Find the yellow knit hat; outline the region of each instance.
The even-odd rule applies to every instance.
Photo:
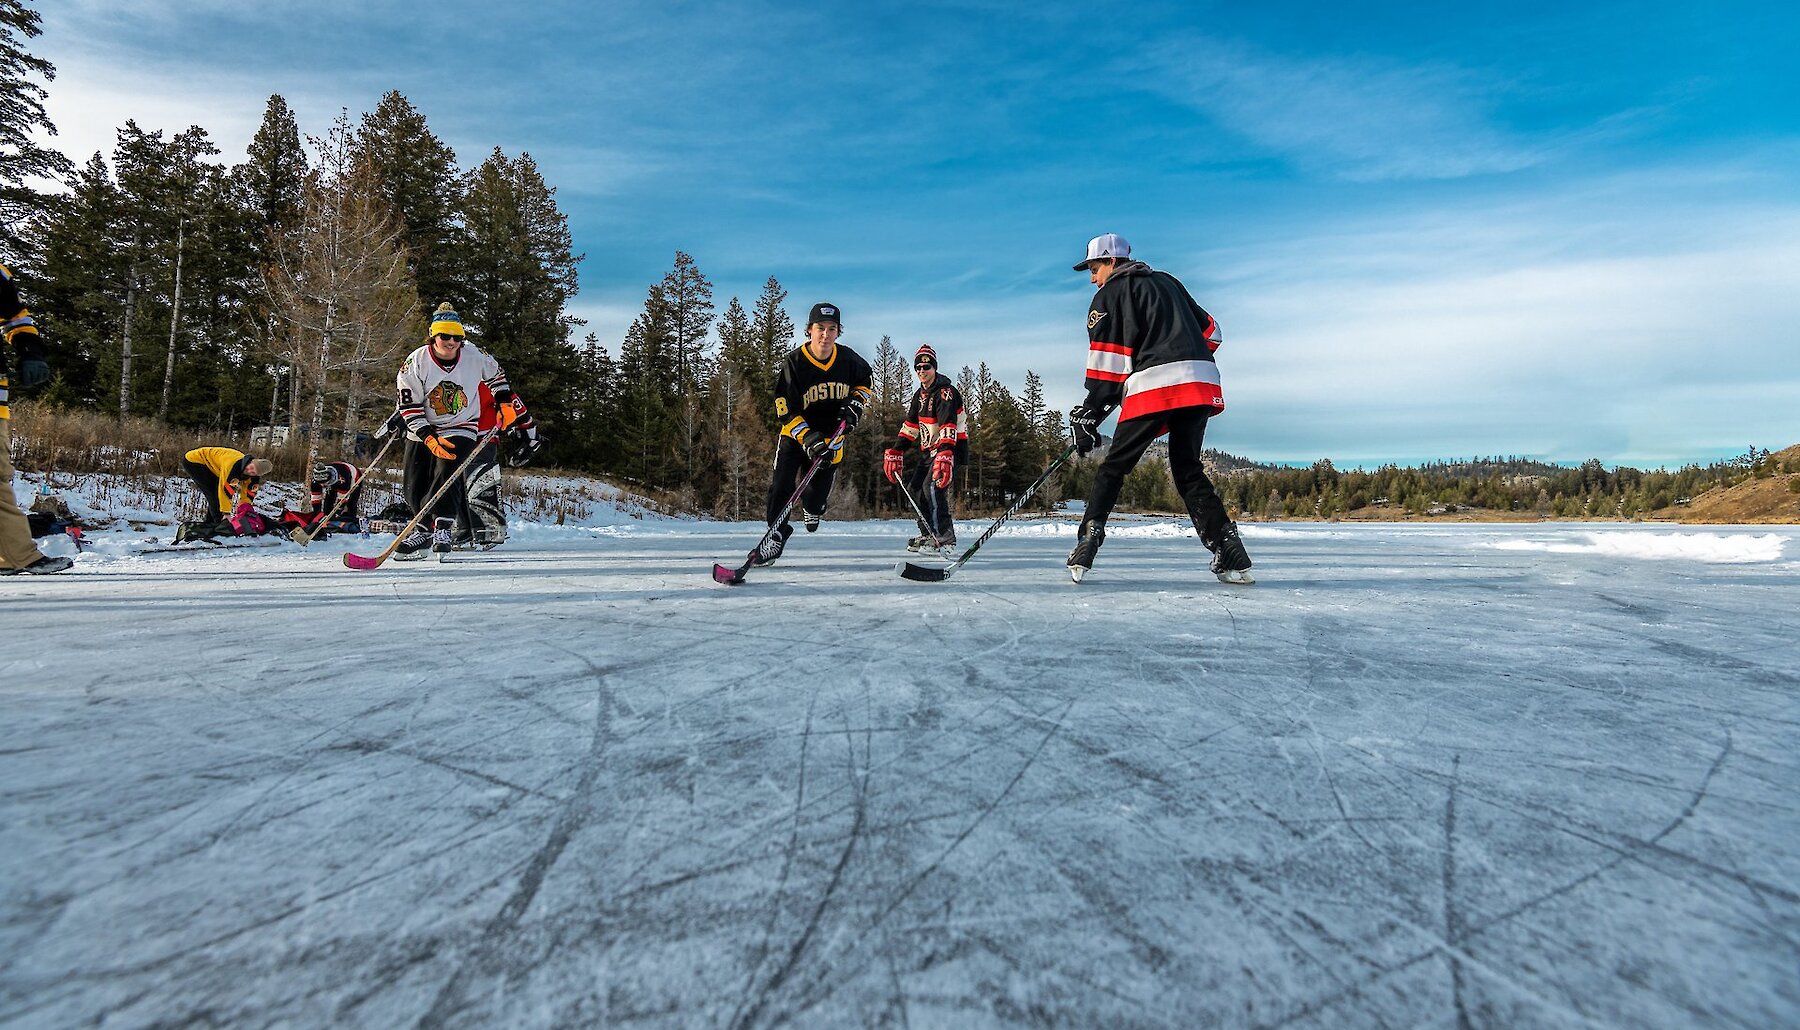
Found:
[[[428,336],[448,335],[463,338],[466,334],[459,316],[447,301],[439,305],[434,313]]]

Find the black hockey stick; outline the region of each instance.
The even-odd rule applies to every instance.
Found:
[[[903,578],[924,582],[934,582],[944,580],[967,563],[985,542],[995,534],[1002,524],[1023,506],[1076,451],[1075,443],[1070,443],[1058,457],[1054,459],[1042,474],[1022,492],[1009,508],[1005,511],[956,559],[949,566],[940,568],[921,566],[911,562],[904,562],[899,573]]]
[[[922,509],[904,482],[904,476],[894,481],[918,517],[919,523],[925,534],[931,538],[934,549],[942,551],[942,543],[934,530],[930,527]]]
[[[787,503],[766,530],[755,546],[750,550],[744,563],[735,569],[716,562],[713,571],[713,579],[720,584],[733,585],[742,583],[747,573],[759,558],[762,547],[787,519],[794,506],[799,503],[806,489],[824,463],[832,457],[834,449],[828,446],[825,452],[813,460]],[[847,421],[841,421],[831,439],[833,443],[839,442],[849,426]]]

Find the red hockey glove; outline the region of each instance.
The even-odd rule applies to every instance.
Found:
[[[888,481],[898,483],[903,470],[904,454],[900,449],[889,448],[883,452],[883,472]]]
[[[952,480],[954,469],[954,451],[948,448],[938,450],[933,460],[932,479],[935,486],[941,489],[948,488]]]
[[[427,428],[422,436],[421,441],[432,454],[440,459],[448,461],[455,460],[456,456],[451,446],[432,429]]]

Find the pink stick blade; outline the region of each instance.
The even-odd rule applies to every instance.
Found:
[[[379,568],[381,564],[380,559],[368,557],[349,552],[343,554],[343,561],[346,567],[357,570],[367,571]]]
[[[721,584],[732,585],[742,582],[742,577],[737,570],[715,563],[713,574],[715,581]]]

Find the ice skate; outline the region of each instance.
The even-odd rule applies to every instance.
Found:
[[[1094,559],[1105,538],[1105,532],[1103,526],[1083,524],[1079,532],[1078,542],[1069,555],[1067,567],[1073,582],[1080,583],[1092,567]]]
[[[432,533],[420,527],[415,529],[404,538],[396,548],[392,559],[398,561],[413,561],[422,560],[428,556],[433,539]]]
[[[1215,536],[1201,540],[1213,553],[1210,569],[1221,582],[1233,585],[1253,585],[1256,581],[1248,572],[1253,564],[1245,549],[1235,524],[1227,520]]]
[[[786,539],[792,532],[791,526],[785,526],[770,535],[762,542],[758,549],[757,556],[754,562],[755,567],[766,567],[774,564],[784,551]]]

